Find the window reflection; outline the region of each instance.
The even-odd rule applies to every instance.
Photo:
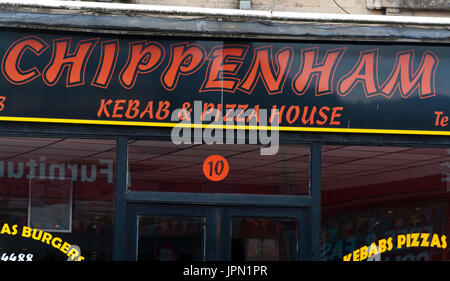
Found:
[[[323,146],[322,171],[322,259],[327,260],[342,260],[343,256],[359,248],[389,237],[395,238],[398,234],[419,233],[435,233],[448,236],[450,232],[449,205],[450,180],[449,176],[450,149],[442,148],[380,147],[358,146]],[[420,247],[403,249],[397,249],[381,254],[381,260],[438,260],[449,259],[449,249]]]
[[[79,249],[85,260],[110,260],[112,256],[112,235],[115,156],[116,141],[104,140],[52,138],[25,138],[1,137],[0,142],[0,224],[18,225],[18,230],[25,226],[51,233],[53,237],[58,237]],[[0,252],[33,254],[33,260],[67,260],[67,256],[57,249],[33,239],[26,239],[19,235],[13,236],[1,235],[0,244]]]
[[[232,240],[231,257],[233,261],[291,261],[296,260],[297,248],[297,225],[296,220],[292,219],[274,218],[242,218],[236,217],[232,219]]]
[[[139,223],[138,252],[138,261],[145,261],[199,261],[204,260],[204,247],[203,243],[204,239],[206,224],[205,218],[201,217],[186,217],[164,216],[152,216],[147,215],[138,217]]]
[[[281,145],[276,155],[260,155],[260,146],[245,144],[219,144],[209,145],[205,144],[179,145],[163,141],[134,141],[129,144],[129,164],[130,174],[129,190],[137,190],[174,192],[230,193],[245,194],[272,194],[303,195],[309,193],[309,175],[310,147],[303,145]],[[213,182],[207,179],[203,173],[202,163],[209,155],[219,154],[227,159],[230,168],[228,175],[225,179],[219,182]]]

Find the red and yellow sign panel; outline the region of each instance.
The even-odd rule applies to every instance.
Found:
[[[1,31],[0,54],[2,58],[0,86],[0,121],[18,121],[174,127],[181,120],[173,117],[173,112],[180,108],[192,113],[195,101],[201,101],[201,116],[208,110],[219,109],[225,128],[236,128],[232,122],[248,124],[253,119],[260,128],[267,128],[268,122],[262,123],[259,117],[262,110],[269,112],[268,119],[277,123],[280,130],[296,131],[417,134],[434,135],[449,135],[450,81],[447,77],[450,70],[450,51],[448,46],[426,45],[302,42],[285,42],[238,40],[203,40],[138,36],[29,32],[15,32]],[[230,111],[251,112],[243,117],[226,115]],[[204,120],[193,120],[191,126],[202,126]]]

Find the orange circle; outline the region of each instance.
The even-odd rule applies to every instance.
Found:
[[[206,178],[207,178],[212,181],[220,181],[224,179],[228,175],[229,169],[229,165],[227,160],[223,157],[219,155],[212,155],[208,157],[207,157],[203,163],[203,172]]]

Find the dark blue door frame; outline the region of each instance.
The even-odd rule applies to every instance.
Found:
[[[229,261],[231,258],[231,244],[232,220],[234,217],[251,218],[288,218],[296,220],[298,228],[296,240],[297,244],[296,260],[306,260],[310,251],[310,228],[307,217],[309,208],[252,207],[246,206],[225,206],[203,205],[189,205],[150,203],[128,203],[126,207],[125,240],[125,248],[122,244],[122,248],[126,249],[125,254],[125,260],[130,261],[137,261],[138,235],[138,219],[140,215],[165,216],[196,217],[202,217],[206,219],[206,230],[204,234],[204,261]]]
[[[133,192],[127,191],[128,139],[147,139],[170,140],[170,133],[167,129],[157,128],[123,127],[67,124],[56,124],[17,122],[0,122],[0,136],[15,137],[39,137],[113,139],[117,141],[117,152],[115,182],[116,189],[114,201],[114,233],[113,260],[120,261],[126,260],[126,230],[126,205],[134,202],[190,204],[198,204],[222,206],[232,205],[239,206],[292,207],[303,208],[301,215],[302,220],[309,228],[309,234],[305,237],[310,249],[306,254],[306,260],[320,260],[321,196],[321,146],[325,144],[336,145],[364,145],[387,146],[431,147],[450,147],[450,138],[445,136],[386,135],[382,134],[353,134],[315,133],[280,133],[280,142],[291,144],[311,144],[310,181],[310,196],[289,196],[277,195],[273,196],[257,195],[203,194],[178,194],[161,192],[157,193],[145,192]]]
[[[230,207],[230,206],[221,208],[220,223],[220,227],[219,260],[226,261],[231,261],[232,222],[232,219],[236,217],[245,218],[290,218],[296,220],[298,230],[296,239],[297,245],[296,260],[306,260],[310,245],[307,238],[310,234],[309,233],[310,229],[305,219],[307,215],[306,213],[308,209],[304,208],[286,208],[258,207],[237,206]]]
[[[320,145],[316,143],[311,144],[311,162],[317,163],[310,166],[310,195],[304,196],[280,195],[256,195],[234,194],[201,194],[166,192],[127,191],[128,151],[128,138],[121,136],[118,140],[117,155],[116,187],[115,228],[114,260],[129,260],[130,256],[134,260],[135,256],[126,254],[130,246],[135,248],[136,244],[128,244],[129,237],[123,230],[133,226],[128,225],[129,221],[137,221],[134,213],[130,215],[128,206],[137,203],[172,203],[175,209],[181,204],[192,204],[216,207],[208,209],[218,214],[225,213],[236,214],[240,212],[244,214],[243,210],[259,210],[258,217],[272,217],[276,216],[287,217],[297,217],[300,226],[299,230],[299,250],[297,254],[297,260],[320,260],[320,233],[312,233],[320,230]],[[215,259],[224,260],[230,260],[230,240],[226,234],[220,236],[219,248],[221,248],[221,254]],[[228,225],[223,223],[230,217],[221,215],[220,227],[229,232],[229,220]],[[312,196],[313,192],[319,196],[314,206]]]
[[[177,205],[137,203],[128,203],[126,209],[126,238],[125,242],[126,256],[126,260],[131,261],[137,261],[138,231],[138,219],[141,215],[164,216],[195,217],[205,218],[206,222],[206,228],[203,235],[203,255],[205,261],[214,261],[217,257],[217,249],[216,245],[217,233],[217,208],[213,208],[204,206],[190,205]]]

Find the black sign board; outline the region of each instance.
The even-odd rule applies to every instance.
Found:
[[[261,123],[259,113],[267,110],[269,121],[276,120],[279,129],[289,131],[379,133],[437,135],[449,135],[450,91],[450,47],[441,45],[387,43],[379,44],[366,43],[292,42],[204,39],[165,37],[83,34],[2,30],[0,45],[1,66],[0,91],[0,121],[13,121],[173,127],[180,123],[180,119],[191,122],[190,126],[203,126],[203,119],[197,120],[184,113],[200,110],[202,115],[213,109],[220,109],[224,128],[235,128],[244,122],[248,129],[251,120],[257,120],[258,128],[267,128],[268,123]],[[230,111],[250,113],[230,115]],[[178,109],[184,109],[179,115],[172,114]]]

